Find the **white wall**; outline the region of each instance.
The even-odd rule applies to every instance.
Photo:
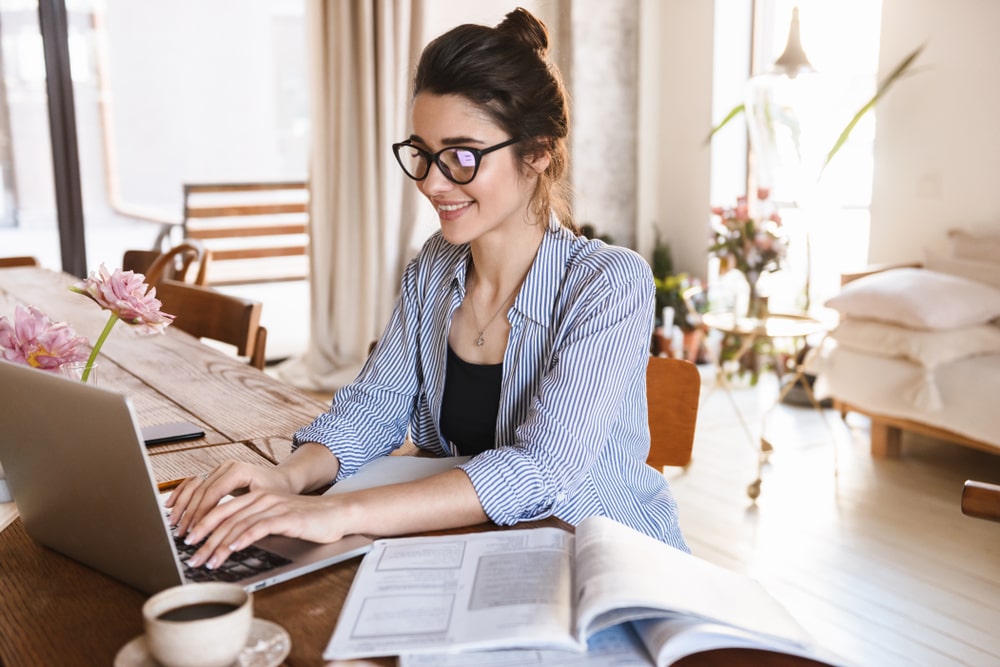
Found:
[[[682,0],[643,0],[640,12],[639,170],[637,249],[649,258],[653,240],[653,226],[660,230],[661,239],[670,243],[676,271],[706,276],[710,195],[710,148],[703,142],[713,123],[712,112],[713,3]]]
[[[900,81],[876,107],[877,130],[869,260],[874,263],[922,260],[924,247],[944,247],[946,230],[953,226],[1000,231],[1000,105],[1000,48],[997,44],[997,31],[1000,27],[1000,2],[993,0],[884,0],[880,78],[909,52],[924,42],[927,46],[917,61],[918,72]]]

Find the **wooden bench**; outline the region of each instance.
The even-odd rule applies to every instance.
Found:
[[[286,182],[224,183],[191,183],[183,185],[184,205],[182,225],[184,238],[197,240],[204,244],[211,259],[205,281],[209,285],[228,285],[305,279],[308,274],[308,236],[309,190],[306,181]]]

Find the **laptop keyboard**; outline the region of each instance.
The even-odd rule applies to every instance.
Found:
[[[220,581],[231,582],[237,582],[250,576],[265,572],[290,563],[289,559],[253,545],[242,550],[231,553],[230,557],[220,566],[212,570],[202,567],[193,568],[188,565],[187,561],[199,548],[201,544],[187,545],[182,538],[174,536],[175,545],[187,580],[195,582]]]

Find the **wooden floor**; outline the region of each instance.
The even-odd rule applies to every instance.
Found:
[[[1000,666],[1000,524],[962,516],[959,507],[962,484],[970,478],[1000,483],[1000,457],[918,437],[904,436],[903,455],[899,460],[873,460],[868,453],[868,423],[863,417],[849,416],[846,423],[831,409],[822,417],[814,409],[780,405],[768,415],[765,435],[775,448],[764,468],[761,495],[754,504],[745,492],[757,475],[757,456],[726,392],[716,388],[709,369],[703,366],[703,391],[693,459],[688,469],[665,470],[678,500],[683,529],[693,554],[758,578],[798,619],[819,644],[854,666]],[[766,375],[756,388],[738,387],[732,392],[756,443],[764,411],[777,395],[776,381]]]
[[[966,478],[1000,482],[1000,456],[906,435],[901,459],[873,460],[868,453],[868,421],[850,414],[846,423],[831,409],[822,417],[814,409],[780,405],[768,415],[764,435],[775,448],[764,468],[761,495],[754,504],[746,494],[747,484],[756,478],[756,454],[725,392],[715,388],[710,372],[703,368],[704,386],[693,460],[687,470],[666,469],[681,510],[682,527],[694,554],[756,577],[794,614],[821,645],[855,665],[893,666],[1000,665],[1000,523],[966,517],[960,513],[960,494]],[[755,438],[759,437],[764,410],[777,394],[776,382],[764,376],[757,388],[742,387],[732,392]]]

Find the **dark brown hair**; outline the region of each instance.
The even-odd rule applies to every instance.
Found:
[[[459,95],[477,105],[500,127],[513,137],[521,139],[515,148],[519,160],[523,162],[546,150],[550,156],[550,163],[540,177],[530,207],[540,221],[547,223],[549,212],[554,211],[562,224],[579,234],[571,215],[566,178],[568,163],[567,137],[569,130],[568,97],[558,68],[548,60],[549,37],[545,25],[525,9],[517,8],[495,27],[467,24],[456,27],[430,42],[422,53],[414,79],[414,97],[423,92],[438,95]]]

